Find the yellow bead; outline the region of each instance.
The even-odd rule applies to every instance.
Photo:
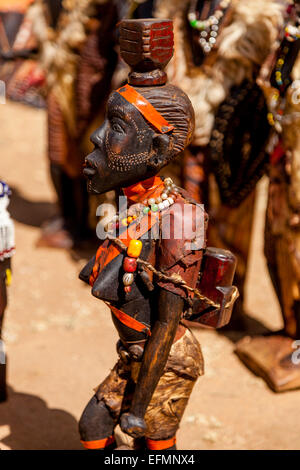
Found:
[[[272,113],[268,113],[267,117],[268,117],[269,124],[273,126],[275,123],[274,118]]]
[[[6,271],[6,285],[9,286],[11,285],[12,275],[11,271],[12,270],[8,269]]]
[[[129,257],[138,258],[142,250],[142,242],[139,240],[131,240],[128,247],[127,252],[127,254]]]
[[[123,218],[121,222],[121,223],[124,227],[128,226],[128,224],[127,217],[125,218]]]
[[[134,220],[132,216],[129,216],[127,219],[128,224],[129,224]]]

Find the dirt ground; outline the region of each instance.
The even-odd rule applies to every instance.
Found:
[[[89,289],[78,280],[78,273],[85,260],[66,252],[34,247],[39,234],[39,225],[55,212],[55,197],[48,177],[45,153],[45,132],[46,116],[44,111],[27,108],[21,105],[8,103],[0,106],[0,178],[6,180],[12,187],[14,194],[10,210],[15,220],[17,252],[14,258],[14,272],[6,318],[4,334],[8,351],[8,363],[9,401],[0,405],[0,449],[80,449],[77,427],[77,421],[95,386],[103,379],[116,360],[115,344],[117,339],[107,308],[91,296]],[[196,384],[178,435],[178,448],[183,449],[300,449],[300,414],[299,405],[300,391],[278,394],[271,392],[260,378],[253,376],[240,362],[233,352],[235,343],[226,335],[212,331],[195,330],[195,334],[203,347],[207,372]],[[263,222],[266,199],[266,180],[260,183],[247,287],[247,310],[250,316],[271,329],[281,328],[281,319],[277,302],[268,276],[262,251]]]

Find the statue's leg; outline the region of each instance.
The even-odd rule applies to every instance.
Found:
[[[6,278],[4,273],[4,277],[1,272],[0,285],[0,339],[2,336],[2,330],[4,318],[4,315],[7,304],[7,297]]]
[[[63,228],[67,230],[72,236],[75,242],[86,239],[90,235],[90,231],[88,227],[88,221],[89,207],[88,194],[86,188],[86,180],[80,176],[73,178],[71,178],[60,164],[50,163],[50,174],[57,194],[60,211],[63,219]]]
[[[82,443],[85,448],[96,450],[111,449],[115,448],[114,429],[116,425],[116,422],[111,415],[103,400],[99,401],[96,395],[94,395],[86,407],[79,422],[79,431]]]
[[[284,325],[284,329],[272,335],[247,337],[237,343],[236,352],[244,363],[254,372],[262,377],[274,391],[279,392],[300,388],[300,370],[298,346],[295,340],[299,339],[300,327],[299,323],[300,313],[300,268],[298,246],[300,246],[300,235],[297,230],[290,230],[288,226],[289,212],[287,187],[284,175],[284,168],[272,168],[272,173],[276,172],[276,178],[272,177],[270,185],[265,230],[265,254],[270,274],[277,297],[280,304]]]
[[[210,213],[209,236],[208,234],[209,245],[229,250],[237,256],[237,265],[234,283],[239,289],[240,297],[236,302],[233,311],[229,327],[233,329],[245,329],[243,317],[245,282],[247,271],[252,229],[254,211],[255,197],[255,190],[236,208],[233,208],[220,204],[211,209]]]
[[[130,369],[120,359],[111,372],[98,388],[95,394],[89,402],[82,415],[79,422],[79,431],[82,444],[86,449],[101,450],[109,448],[112,449],[116,447],[114,434],[114,430],[125,407],[129,403],[130,397],[129,389]]]
[[[197,378],[204,373],[204,369],[202,353],[199,344],[191,332],[181,326],[183,334],[172,346],[165,370],[156,388],[146,413],[145,418],[147,427],[146,442],[147,449],[152,450],[176,450],[176,433],[179,427],[181,420]]]
[[[6,356],[5,352],[4,343],[2,339],[2,329],[4,317],[5,310],[7,305],[7,299],[6,276],[6,269],[5,269],[7,261],[0,263],[1,266],[0,271],[0,402],[5,401],[7,397],[6,386]]]
[[[204,204],[209,213],[210,219],[208,237],[209,245],[230,250],[236,255],[238,260],[234,284],[238,287],[240,295],[235,304],[229,328],[244,329],[243,312],[245,279],[247,270],[248,259],[251,237],[255,198],[255,191],[250,195],[237,208],[233,208],[223,205],[219,200],[218,193],[216,185],[211,184],[209,177],[210,171],[209,160],[207,148],[190,146],[185,152],[184,157],[184,168],[183,172],[184,186],[191,196],[199,202]]]
[[[41,238],[37,244],[41,246],[52,246],[60,248],[71,248],[74,242],[79,242],[86,239],[90,236],[90,232],[88,224],[88,195],[86,187],[86,182],[82,174],[83,157],[79,142],[77,142],[76,137],[72,137],[61,109],[53,93],[49,93],[47,98],[48,116],[48,155],[50,166],[50,174],[57,197],[58,205],[61,217],[61,221],[57,220],[51,221],[45,225]]]
[[[297,308],[297,299],[294,298],[294,282],[297,282],[295,274],[293,270],[290,249],[289,251],[290,246],[282,235],[273,235],[271,227],[268,218],[266,218],[265,237],[265,246],[264,251],[271,280],[280,305],[284,323],[284,334],[296,339],[298,338],[299,328],[296,312]]]

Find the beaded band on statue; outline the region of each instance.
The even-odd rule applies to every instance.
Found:
[[[156,213],[168,208],[175,203],[176,198],[178,194],[178,191],[171,178],[165,178],[163,187],[159,196],[147,199],[142,202],[143,209],[128,215],[124,215],[116,214],[108,225],[107,228],[108,238],[118,240],[116,237],[112,237],[112,234],[118,230],[120,226],[120,221],[122,227],[127,227],[134,222],[138,224],[142,218],[152,213]],[[123,279],[124,289],[125,293],[131,293],[131,286],[134,281],[134,274],[137,269],[137,261],[136,261],[140,254],[142,249],[142,242],[139,240],[131,240],[128,248],[126,248],[127,252],[127,257],[125,257],[123,265],[124,272]]]
[[[225,14],[229,6],[230,6],[231,0],[222,0],[217,6],[214,12],[206,19],[199,19],[199,13],[197,12],[197,8],[198,0],[192,0],[188,14],[188,20],[191,27],[199,31],[200,31],[200,36],[199,43],[202,49],[205,54],[209,54],[216,44],[220,26],[220,23],[224,20]]]
[[[294,112],[288,113],[284,112],[285,106],[285,98],[288,87],[296,88],[298,91],[299,87],[298,81],[293,81],[292,76],[292,71],[299,52],[300,44],[300,22],[299,11],[294,4],[289,7],[289,14],[290,18],[288,23],[285,28],[284,37],[279,48],[274,69],[271,75],[271,85],[274,89],[274,91],[269,102],[269,107],[268,120],[278,133],[282,133],[282,126],[300,118],[300,112]]]

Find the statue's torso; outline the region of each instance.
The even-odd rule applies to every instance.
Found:
[[[153,290],[149,290],[138,270],[134,277],[134,281],[131,287],[131,292],[125,294],[122,280],[124,272],[123,263],[126,253],[119,248],[113,240],[103,240],[96,255],[86,266],[80,274],[80,279],[92,285],[92,294],[106,303],[151,328],[157,319],[159,291],[164,288],[186,298],[186,291],[172,284],[157,279],[149,269],[145,270],[148,276],[148,281],[153,284]],[[192,217],[196,216],[195,205],[180,196],[177,201],[179,214],[175,214],[172,208],[167,209],[156,215],[153,224],[149,230],[142,233],[141,240],[143,245],[141,253],[139,258],[150,263],[156,270],[170,274],[174,273],[179,274],[191,287],[195,287],[199,274],[205,240],[204,232],[205,214],[202,208],[198,206],[198,217],[203,218],[199,224],[199,228],[195,237],[197,250],[189,250],[185,244],[190,241],[190,230],[184,230],[190,223]],[[137,331],[127,326],[118,319],[116,315],[112,314],[113,321],[121,339],[125,343],[138,342],[147,339],[147,333]],[[181,239],[182,233],[178,234],[174,229],[176,217],[180,222],[185,236]],[[180,213],[187,209],[186,217]],[[165,238],[169,231],[171,236]]]

